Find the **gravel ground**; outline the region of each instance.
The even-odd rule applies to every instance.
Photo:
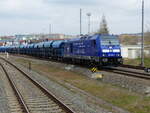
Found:
[[[121,86],[121,87],[129,89],[131,91],[137,92],[141,94],[146,94],[144,95],[150,96],[150,80],[147,80],[134,77],[127,76],[119,74],[118,74],[104,71],[98,70],[100,71],[96,74],[102,74],[103,76],[104,77],[100,80],[106,83],[112,83],[110,84]],[[93,75],[94,77],[95,73],[93,73],[88,69],[81,67],[71,65],[63,67],[65,69],[81,73],[88,77],[93,78]]]
[[[69,87],[67,88],[67,89],[52,81],[47,78],[44,76],[42,76],[37,73],[33,71],[30,71],[22,66],[18,64],[17,64],[20,68],[24,70],[25,72],[30,73],[31,76],[40,82],[51,91],[52,91],[59,97],[64,101],[65,101],[66,104],[71,102],[75,106],[72,106],[72,108],[79,112],[92,113],[112,113],[108,111],[99,107],[99,105],[106,105],[113,109],[111,110],[116,113],[128,113],[128,112],[112,105],[104,101],[89,94],[69,84],[64,84]],[[41,61],[45,63],[51,63],[46,61],[45,61]],[[64,67],[66,66],[61,66]],[[68,88],[70,89],[69,91]]]
[[[32,71],[28,71],[26,68],[19,66],[19,67],[27,73],[30,73],[31,76],[38,81],[43,85],[49,90],[52,92],[63,101],[63,102],[72,107],[72,109],[73,109],[79,113],[79,112],[83,113],[81,112],[88,113],[110,113],[110,112],[104,109],[99,107],[99,106],[92,105],[89,103],[87,103],[87,100],[80,95],[77,94],[58,84],[54,82],[49,80],[49,79],[44,76],[42,76],[37,73]]]
[[[104,77],[100,80],[103,81],[105,83],[107,83],[123,87],[123,88],[127,88],[130,91],[136,92],[142,94],[149,96],[150,96],[150,80],[147,80],[134,77],[127,76],[119,74],[103,71],[100,70],[97,74],[102,74],[103,76]],[[93,73],[88,69],[81,67],[69,65],[67,69],[71,70],[72,71],[76,71],[85,75],[86,76],[91,77],[89,78],[93,78],[93,76],[97,73]]]
[[[117,85],[121,87],[126,88],[131,91],[136,92],[142,94],[146,94],[144,95],[150,96],[150,80],[148,80],[132,77],[119,74],[103,71],[99,70],[101,71],[98,72],[104,75],[102,79],[100,80],[106,83],[111,83],[109,84]],[[57,67],[68,70],[80,73],[84,75],[90,77],[88,78],[93,78],[93,75],[95,75],[95,73],[92,73],[91,70],[90,70],[86,68],[73,65],[63,64],[65,63],[50,62],[42,60],[31,59],[34,61],[39,63],[40,60],[43,63],[51,65],[55,65]],[[135,71],[136,71],[138,70],[132,69],[130,70]],[[144,72],[140,70],[139,70],[139,72]]]
[[[145,80],[132,77],[124,76],[119,74],[115,74],[108,72],[101,71],[100,73],[104,74],[103,79],[100,80],[106,83],[110,83],[116,85],[129,89],[130,92],[134,91],[143,94],[145,94],[150,95],[146,92],[149,92],[150,88],[149,90],[150,82],[147,80]],[[49,64],[49,66],[53,65],[57,67],[71,71],[80,73],[91,78],[94,74],[88,69],[72,65],[69,65],[61,63],[52,62],[41,60],[33,59],[31,60],[31,58],[23,58],[29,60],[36,62],[40,65],[40,64],[44,63],[44,65],[47,64]],[[86,93],[82,93],[81,94],[76,91],[76,86],[75,88],[69,84],[64,84],[69,87],[69,91],[70,91],[77,94],[82,98],[85,98],[85,101],[83,102],[87,103],[87,106],[89,106],[93,109],[94,108],[96,108],[91,101],[93,99],[98,106],[97,102],[99,102],[98,99],[94,98],[91,98],[91,95],[89,100],[88,98],[87,100]],[[56,91],[56,95],[60,96],[57,93],[57,87],[53,87]],[[105,101],[102,100],[100,103],[101,104],[105,104]],[[11,59],[15,58],[15,59],[19,57],[11,57]],[[65,96],[63,97],[62,95],[62,99],[64,99],[66,101],[64,98]],[[27,72],[29,70],[27,70],[23,67]],[[31,74],[34,73],[36,72],[31,72]],[[117,112],[120,113],[124,113],[122,112]],[[42,75],[44,77],[41,77],[47,79]],[[43,80],[43,84],[45,84],[44,82]],[[72,107],[75,108],[76,110],[76,107]],[[38,76],[39,78],[40,76],[40,75]],[[50,88],[50,89],[54,90],[51,88]],[[48,84],[51,85],[53,84]],[[142,102],[141,104],[143,105]],[[36,79],[38,79],[37,77]],[[80,91],[82,92],[82,90]],[[77,104],[76,106],[78,106]],[[93,113],[92,111],[91,113]],[[68,88],[67,89],[68,91]],[[92,105],[89,105],[90,104]],[[94,107],[91,107],[92,106]]]
[[[117,69],[121,69],[129,71],[128,70],[130,71],[142,73],[149,74],[150,77],[150,73],[145,72],[144,70],[136,69],[129,68],[125,67],[117,67]],[[114,68],[116,68],[115,66]]]
[[[136,92],[142,94],[147,95],[145,96],[150,96],[150,80],[147,80],[134,77],[128,76],[123,75],[109,72],[98,70],[100,71],[96,74],[100,74],[104,75],[102,79],[100,80],[105,83],[109,83],[115,85],[125,88],[126,88],[130,91]],[[63,69],[64,69],[80,73],[84,75],[89,77],[90,78],[94,78],[93,75],[94,77],[96,73],[92,73],[91,70],[90,70],[86,68],[73,65],[69,65],[65,64],[57,63],[54,62],[53,64],[62,68]]]
[[[147,95],[145,96],[150,96],[150,80],[147,80],[134,77],[122,75],[120,74],[113,73],[100,70],[99,71],[97,74],[102,74],[103,76],[104,77],[100,80],[103,81],[105,83],[107,83],[123,87],[123,88],[127,88],[130,91],[136,92],[142,94]],[[86,76],[88,76],[90,78],[94,78],[93,76],[97,73],[93,73],[88,69],[81,67],[71,65],[66,68],[63,69],[68,69],[72,71],[76,71],[85,75]]]
[[[128,91],[133,91],[138,93],[143,94],[147,96],[150,96],[150,81],[148,80],[141,79],[133,77],[125,76],[123,76],[119,74],[115,74],[115,75],[112,73],[102,71],[103,74],[106,75],[103,79],[104,82],[114,84],[114,85],[118,85],[124,88],[126,88],[130,90]]]
[[[38,88],[29,80],[23,75],[18,71],[15,71],[17,70],[11,67],[13,66],[11,66],[7,64],[6,66],[5,64],[5,68],[7,69],[9,75],[11,75],[11,77],[15,83],[16,85],[16,86],[20,92],[24,99],[26,104],[28,107],[30,112],[35,113],[64,113],[64,111],[54,102]]]
[[[4,79],[6,79],[5,75],[1,67],[0,68],[0,113],[11,113],[10,110],[9,101],[7,97],[9,95],[5,94],[8,92],[6,91],[5,91],[8,85],[6,84],[4,83],[6,83]]]

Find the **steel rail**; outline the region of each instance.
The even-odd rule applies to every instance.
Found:
[[[111,68],[104,68],[105,71],[107,71],[115,73],[124,75],[129,76],[140,78],[148,80],[150,80],[150,74],[143,73],[130,71],[121,69]]]
[[[146,67],[137,66],[124,64],[119,66],[124,67],[134,69],[144,70]]]
[[[106,69],[107,71],[115,73],[124,75],[129,76],[133,76],[138,78],[147,79],[147,80],[150,79],[150,74],[142,73],[134,72],[125,70],[115,69],[110,68],[106,67],[104,67],[101,69],[105,71]],[[144,70],[145,67],[136,66],[128,65],[124,65],[124,64],[119,67],[127,67],[133,69]],[[20,56],[18,57],[28,58],[32,58],[42,60],[44,60],[46,59],[40,58],[29,56]],[[17,56],[19,55],[15,55],[13,54],[11,55]],[[114,72],[115,70],[119,72]],[[46,61],[50,61],[48,60],[46,60]],[[90,67],[85,67],[88,68]]]
[[[20,69],[15,65],[9,61],[4,58],[0,57],[0,59],[1,59],[8,63],[18,70],[20,72],[26,77],[34,84],[40,89],[42,89],[40,90],[44,92],[42,93],[44,93],[51,99],[56,103],[58,104],[60,108],[62,108],[65,112],[70,113],[77,113],[71,109],[60,100],[53,94],[49,91],[36,80],[35,80],[32,78],[26,73],[22,70]]]
[[[4,68],[3,64],[0,63],[0,65],[5,73],[8,79],[11,86],[14,91],[19,103],[21,104],[21,108],[24,110],[22,111],[26,113],[30,113],[30,112],[21,94],[17,88],[14,82],[9,75],[5,68]]]

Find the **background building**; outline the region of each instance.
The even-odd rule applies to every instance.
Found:
[[[121,53],[123,58],[127,58],[131,59],[140,58],[141,56],[141,45],[121,45]],[[145,45],[145,49],[144,52],[145,56],[150,56],[150,47],[146,46]]]

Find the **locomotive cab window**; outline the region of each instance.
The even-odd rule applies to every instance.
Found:
[[[96,47],[96,40],[92,40],[92,43],[93,47]]]
[[[114,36],[102,36],[101,39],[101,45],[119,45],[119,41],[118,37]]]
[[[73,44],[71,42],[70,47],[70,53],[74,52],[73,51]]]

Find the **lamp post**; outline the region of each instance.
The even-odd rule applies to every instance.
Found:
[[[141,43],[141,66],[144,67],[144,0],[142,0],[142,30]]]
[[[91,13],[87,13],[89,23],[88,21],[88,34],[90,34],[90,19]]]
[[[82,33],[82,9],[80,9],[80,37]]]

